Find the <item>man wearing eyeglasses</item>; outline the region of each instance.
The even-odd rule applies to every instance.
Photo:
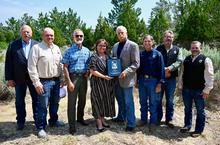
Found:
[[[164,43],[160,45],[156,48],[163,56],[165,67],[165,82],[166,83],[162,84],[161,96],[158,111],[158,125],[159,125],[161,121],[163,116],[162,101],[164,93],[165,93],[166,99],[166,110],[165,123],[168,127],[173,128],[174,128],[173,118],[174,110],[174,94],[176,87],[176,78],[178,75],[178,67],[179,69],[183,59],[182,56],[182,52],[180,48],[174,45],[173,46],[174,34],[172,31],[168,30],[164,32]]]
[[[65,78],[67,83],[68,93],[68,106],[67,110],[69,126],[69,133],[73,135],[76,131],[76,117],[75,119],[76,113],[76,109],[75,111],[76,105],[76,101],[78,97],[77,116],[77,122],[85,126],[89,124],[84,120],[84,110],[86,102],[87,83],[87,79],[89,75],[89,70],[88,66],[90,54],[90,50],[82,45],[84,38],[84,33],[79,29],[75,29],[73,33],[73,39],[75,43],[68,49],[64,52],[63,58],[62,60],[64,71]]]
[[[32,80],[36,90],[38,94],[38,98],[37,105],[38,109],[37,116],[37,121],[36,125],[38,130],[38,137],[42,138],[46,137],[47,133],[46,135],[45,129],[47,124],[47,106],[49,106],[49,116],[50,114],[49,125],[52,127],[57,127],[64,126],[64,122],[58,121],[58,110],[60,97],[59,96],[60,85],[62,86],[63,82],[63,78],[62,65],[60,62],[62,57],[61,52],[58,46],[53,43],[54,39],[54,30],[48,27],[43,30],[43,34],[42,35],[43,40],[40,44],[34,45],[30,53],[30,55],[28,61],[28,69],[31,80]]]

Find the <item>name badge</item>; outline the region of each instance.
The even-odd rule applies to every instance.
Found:
[[[121,60],[116,58],[109,58],[111,59],[107,59],[107,64],[108,76],[112,77],[119,76],[121,73],[122,68],[121,67]]]

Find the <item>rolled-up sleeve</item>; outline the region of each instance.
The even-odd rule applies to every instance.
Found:
[[[38,72],[37,68],[38,56],[39,58],[38,53],[38,45],[34,45],[31,50],[30,53],[28,60],[28,69],[29,75],[32,81],[34,86],[36,87],[41,85],[41,82],[40,81]]]
[[[174,71],[178,69],[181,65],[183,60],[182,50],[180,47],[179,52],[177,58],[178,59],[167,68],[171,71]]]
[[[205,68],[204,72],[205,84],[205,89],[204,87],[203,92],[209,94],[210,90],[213,88],[214,80],[214,71],[212,62],[210,58],[206,58],[205,61]]]

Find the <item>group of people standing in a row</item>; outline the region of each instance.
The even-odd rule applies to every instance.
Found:
[[[139,46],[134,42],[128,39],[127,29],[123,26],[118,26],[116,30],[118,41],[113,47],[112,52],[112,56],[121,60],[122,73],[117,77],[109,77],[107,71],[107,65],[106,61],[111,57],[107,52],[108,44],[105,39],[98,39],[95,45],[95,50],[92,55],[88,48],[82,45],[84,38],[82,30],[78,29],[74,30],[73,35],[74,44],[64,52],[63,57],[58,46],[53,43],[54,39],[54,30],[48,27],[43,30],[42,35],[42,42],[39,43],[31,39],[32,35],[31,27],[27,25],[23,25],[20,30],[21,38],[10,43],[9,47],[6,54],[5,67],[5,77],[8,86],[15,87],[16,97],[15,103],[16,107],[17,130],[23,130],[26,116],[25,103],[26,89],[29,88],[32,99],[33,116],[39,137],[46,137],[47,113],[48,105],[50,118],[48,119],[49,126],[56,127],[64,126],[63,122],[58,120],[59,96],[60,86],[67,85],[68,95],[68,101],[67,112],[69,127],[69,133],[73,135],[76,131],[76,122],[85,125],[89,125],[84,119],[84,110],[86,102],[87,82],[90,75],[92,114],[96,120],[97,130],[101,132],[106,128],[110,128],[104,117],[111,117],[113,122],[124,122],[126,125],[125,131],[133,131],[136,126],[142,126],[149,123],[151,131],[155,129],[156,125],[160,125],[163,116],[162,103],[164,92],[166,97],[166,108],[165,123],[168,127],[173,128],[174,100],[174,94],[176,87],[176,79],[178,75],[178,68],[181,67],[177,86],[182,92],[185,109],[184,127],[180,129],[180,132],[186,132],[190,130],[192,125],[192,104],[194,100],[197,111],[197,115],[195,131],[190,134],[194,137],[198,136],[203,132],[205,124],[205,100],[208,96],[210,91],[213,87],[213,82],[214,78],[212,62],[209,58],[201,54],[201,43],[197,41],[191,42],[191,55],[187,56],[183,61],[181,49],[172,44],[174,37],[173,31],[166,31],[164,34],[164,43],[153,49],[154,41],[152,35],[146,35],[143,40],[144,51],[139,51]],[[133,89],[134,86],[138,87],[140,105],[141,119],[136,122]],[[118,103],[118,113],[115,118],[115,96]],[[78,98],[77,112],[75,106]],[[150,118],[148,123],[148,110]]]

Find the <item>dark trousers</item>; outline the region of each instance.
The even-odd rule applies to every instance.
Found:
[[[84,114],[84,110],[86,102],[87,83],[87,78],[82,75],[74,74],[70,74],[71,81],[73,82],[75,86],[74,91],[70,92],[68,89],[68,107],[67,111],[69,126],[71,127],[75,127],[76,115],[76,102],[78,96],[77,114],[77,120],[83,120]]]
[[[15,101],[16,110],[17,118],[16,116],[17,122],[17,124],[24,124],[25,122],[26,112],[25,105],[26,107],[25,100],[26,93],[27,87],[28,87],[32,100],[32,105],[33,117],[36,124],[37,108],[37,93],[34,86],[33,85],[30,79],[28,79],[25,83],[21,84],[16,84],[15,89],[16,98]]]
[[[184,106],[185,106],[184,113],[185,111],[184,126],[190,128],[191,128],[192,124],[192,106],[194,100],[195,104],[195,105],[197,113],[196,121],[195,132],[202,133],[204,129],[205,125],[205,100],[201,94],[203,89],[194,90],[186,88],[183,88],[182,94],[183,98]]]

